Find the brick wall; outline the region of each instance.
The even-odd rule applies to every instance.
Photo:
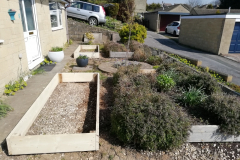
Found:
[[[87,24],[80,22],[74,20],[70,18],[68,18],[68,22],[69,38],[75,41],[83,41],[84,35],[84,34],[88,32],[95,33],[102,33],[103,42],[105,43],[106,42],[111,40],[111,37],[112,33],[116,33],[116,32],[105,29],[98,27],[91,26]]]
[[[181,26],[179,40],[180,43],[188,46],[192,47],[209,52],[216,54],[219,54],[220,43],[221,41],[225,19],[221,18],[212,18],[210,19],[182,19],[181,22]]]

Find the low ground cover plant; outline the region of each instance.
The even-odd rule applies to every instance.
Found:
[[[240,98],[232,95],[228,95],[223,93],[215,93],[210,96],[209,97],[206,102],[202,107],[210,116],[210,121],[214,122],[220,126],[219,131],[228,135],[232,135],[239,136],[240,134]]]
[[[185,142],[191,124],[204,124],[219,125],[219,131],[226,136],[231,135],[240,136],[240,98],[235,96],[224,94],[217,80],[208,72],[201,72],[195,71],[181,63],[172,60],[167,58],[157,66],[157,74],[142,75],[139,71],[141,66],[121,66],[113,78],[114,82],[114,91],[115,99],[111,117],[112,131],[116,136],[120,140],[126,144],[130,144],[143,149],[155,150],[158,149],[171,149]]]
[[[113,110],[111,116],[112,132],[115,133],[118,138],[119,139],[126,144],[132,144],[136,147],[150,150],[165,149],[170,149],[175,148],[185,142],[188,135],[190,125],[190,121],[186,117],[186,116],[182,111],[166,94],[158,92],[154,89],[152,83],[155,83],[152,75],[143,75],[138,72],[139,68],[135,66],[130,66],[126,67],[122,67],[120,71],[114,75],[115,79],[118,79],[117,83],[114,89],[115,96],[115,100]],[[135,71],[134,73],[129,71]]]
[[[160,74],[162,75],[158,75],[157,78],[157,86],[158,86],[160,90],[169,90],[174,87],[176,83],[175,82],[170,76],[165,74]]]
[[[9,96],[11,95],[15,95],[15,92],[19,91],[17,90],[22,90],[23,88],[27,86],[27,82],[26,81],[25,82],[23,78],[19,78],[19,80],[15,81],[11,81],[7,84],[5,85],[5,89],[4,94]]]
[[[8,111],[12,111],[13,109],[8,105],[2,101],[0,99],[0,120],[1,118],[6,116]]]
[[[202,88],[197,88],[190,86],[187,90],[183,90],[181,96],[179,97],[179,101],[185,106],[193,107],[197,106],[202,103],[206,100],[208,96],[206,95],[205,94]]]
[[[163,60],[162,59],[161,57],[157,56],[151,56],[147,58],[146,61],[148,63],[152,65],[157,65],[161,64]]]

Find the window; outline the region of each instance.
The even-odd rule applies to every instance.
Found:
[[[88,4],[84,3],[83,5],[83,9],[87,10],[92,11],[93,6],[90,4]]]
[[[59,4],[56,2],[50,2],[49,4],[50,14],[51,24],[52,30],[56,30],[64,28],[62,26],[62,11],[60,9],[60,4]]]
[[[94,12],[99,12],[99,6],[93,6],[93,8],[92,8]]]
[[[172,26],[178,26],[179,24],[180,23],[174,22]]]
[[[71,7],[82,9],[83,4],[80,2],[76,2],[78,3],[72,3]]]

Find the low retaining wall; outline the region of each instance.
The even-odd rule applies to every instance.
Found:
[[[116,32],[105,29],[99,27],[91,26],[88,24],[81,22],[76,21],[71,18],[68,18],[68,26],[69,38],[75,41],[83,41],[84,39],[84,34],[88,32],[95,33],[102,33],[102,41],[105,43],[112,40],[112,34],[119,34]]]

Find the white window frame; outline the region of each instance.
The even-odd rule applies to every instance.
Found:
[[[57,4],[57,9],[55,10],[50,10],[50,22],[51,20],[51,15],[55,15],[57,18],[57,22],[58,26],[56,27],[52,27],[52,31],[63,29],[62,13],[61,8],[60,10],[58,2],[51,2],[48,4],[55,3]],[[61,20],[61,25],[60,23]]]

